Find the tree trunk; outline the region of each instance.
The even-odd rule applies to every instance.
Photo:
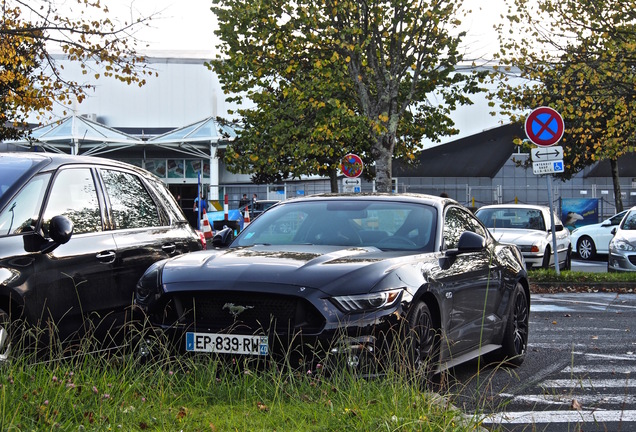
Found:
[[[395,140],[388,134],[379,137],[374,150],[377,153],[375,158],[376,172],[375,180],[376,182],[376,191],[389,193],[392,192],[392,162],[394,146],[390,144]]]
[[[621,192],[620,180],[618,167],[618,163],[616,158],[612,158],[610,161],[611,171],[613,183],[615,200],[616,213],[623,211],[623,206]]]
[[[337,169],[331,169],[330,167],[329,171],[329,175],[331,192],[333,193],[337,193],[339,192],[338,185],[338,181],[337,177],[338,173]]]

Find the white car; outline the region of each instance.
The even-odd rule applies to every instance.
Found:
[[[479,208],[475,214],[490,231],[499,242],[515,244],[520,250],[528,268],[535,267],[547,268],[554,265],[554,255],[552,251],[553,240],[549,207],[545,206],[521,204],[508,204],[504,205],[490,205]],[[570,239],[570,234],[556,214],[554,214],[555,233],[559,267],[568,271],[571,267],[571,259],[572,247]]]
[[[627,213],[627,209],[607,219],[600,223],[587,225],[574,229],[571,233],[571,241],[575,248],[576,252],[581,259],[586,260],[590,260],[598,254],[609,254],[609,244],[614,235],[612,229],[619,225],[623,217]]]
[[[612,229],[614,236],[609,245],[608,272],[636,271],[636,206],[629,209],[618,226]]]

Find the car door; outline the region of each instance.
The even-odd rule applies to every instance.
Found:
[[[612,232],[614,228],[618,226],[626,212],[626,211],[620,213],[613,216],[599,226],[593,236],[593,239],[595,243],[597,253],[602,253],[607,254],[609,251],[609,243],[615,235]]]
[[[553,213],[554,222],[555,226],[555,235],[557,246],[558,256],[559,262],[565,262],[567,258],[567,254],[571,244],[570,239],[570,233],[568,229],[564,227],[562,222],[556,213]],[[550,231],[548,234],[548,240],[551,245],[552,243],[552,237]],[[546,222],[546,226],[550,226],[550,222],[549,217]]]
[[[150,185],[145,183],[136,173],[120,169],[103,167],[99,170],[106,196],[111,231],[117,248],[117,258],[114,264],[114,293],[110,297],[113,307],[121,308],[132,305],[134,289],[138,280],[147,268],[154,262],[180,254],[196,248],[198,237],[189,228],[186,221],[172,221],[165,208],[157,203],[158,199],[149,192]]]
[[[484,344],[490,340],[499,320],[495,314],[500,300],[501,269],[497,267],[497,261],[492,254],[493,241],[484,228],[471,213],[459,207],[452,206],[446,210],[444,217],[443,236],[446,250],[456,248],[461,234],[466,231],[474,232],[486,238],[486,247],[479,251],[460,254],[448,261],[449,266],[441,271],[441,279],[443,294],[451,303],[447,326],[447,337],[452,355],[456,356],[462,353],[475,349],[481,340]]]
[[[112,234],[104,229],[103,201],[99,194],[93,170],[86,166],[68,166],[58,170],[52,181],[43,212],[41,228],[43,235],[48,238],[48,229],[52,217],[60,215],[67,216],[74,224],[73,234],[69,242],[58,247],[51,252],[36,254],[35,271],[35,288],[32,295],[36,300],[36,310],[32,313],[37,314],[42,321],[49,321],[63,336],[73,332],[89,322],[84,319],[94,314],[99,314],[105,304],[109,303],[114,284],[112,277],[116,255],[116,246]],[[98,321],[100,316],[94,316]]]

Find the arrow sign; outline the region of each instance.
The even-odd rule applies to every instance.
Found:
[[[553,147],[535,148],[531,149],[532,162],[559,160],[563,159],[563,155],[564,155],[562,146],[551,146]]]

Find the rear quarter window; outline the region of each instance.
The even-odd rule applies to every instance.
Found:
[[[100,170],[110,205],[111,214],[115,229],[126,229],[162,226],[158,209],[156,204],[138,176],[127,172],[115,170],[103,169]]]

